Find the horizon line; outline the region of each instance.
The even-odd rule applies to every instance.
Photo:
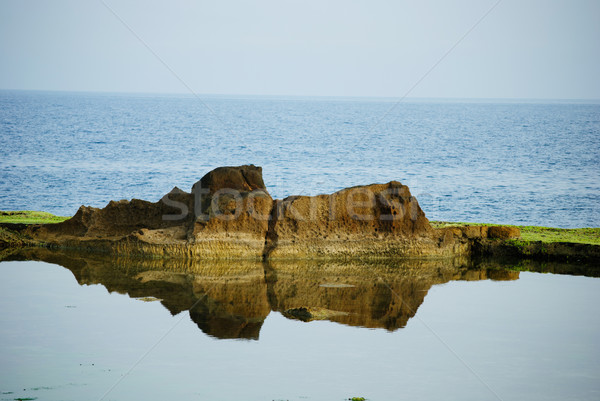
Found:
[[[436,97],[420,96],[414,96],[403,98],[401,96],[367,95],[328,95],[272,94],[227,93],[201,93],[181,92],[127,91],[97,90],[43,89],[0,88],[0,92],[36,92],[59,93],[90,94],[119,95],[165,96],[208,97],[253,97],[276,98],[321,98],[328,99],[332,98],[343,99],[378,99],[391,101],[406,100],[411,100],[424,101],[431,100],[446,101],[461,100],[484,101],[516,101],[533,102],[538,101],[545,102],[581,102],[600,103],[600,98],[547,98],[525,97],[448,97],[440,96]]]

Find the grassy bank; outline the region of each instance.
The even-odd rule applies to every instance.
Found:
[[[554,242],[567,242],[600,245],[600,228],[586,228],[566,229],[546,227],[536,226],[512,226],[519,228],[521,232],[521,238],[525,241],[540,241],[549,243]],[[451,227],[465,225],[485,225],[492,226],[498,224],[472,223],[458,223],[452,222],[430,221],[431,225],[436,228]]]
[[[31,224],[54,223],[58,223],[68,219],[70,217],[56,216],[50,213],[45,212],[33,211],[0,211],[0,223],[12,223]]]
[[[600,245],[600,228],[587,228],[565,229],[535,226],[517,226],[521,231],[522,240],[527,241],[558,242],[567,242]],[[62,222],[70,217],[56,216],[47,212],[31,211],[0,211],[0,223],[14,223],[31,224],[54,223]],[[448,227],[466,225],[495,225],[495,224],[430,221],[431,225],[436,228]]]

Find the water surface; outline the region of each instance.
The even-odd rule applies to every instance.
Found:
[[[600,394],[600,350],[596,344],[600,334],[600,281],[593,277],[519,271],[491,261],[476,265],[459,261],[408,261],[361,263],[274,262],[269,264],[242,262],[232,264],[140,262],[37,250],[11,258],[35,260],[1,262],[0,335],[0,390],[4,399],[31,397],[47,400],[207,399],[216,400],[343,400],[356,395],[373,400],[407,399],[508,400],[596,400]],[[530,269],[597,275],[597,269],[569,269],[569,265],[529,265]],[[321,320],[311,320],[294,312],[303,306]]]

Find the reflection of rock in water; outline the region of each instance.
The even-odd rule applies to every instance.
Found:
[[[258,339],[260,329],[264,320],[270,311],[266,295],[266,286],[263,270],[260,264],[251,263],[248,267],[256,266],[257,268],[245,271],[236,276],[215,277],[195,276],[194,287],[194,292],[199,301],[190,311],[191,318],[204,333],[220,338],[237,338]]]
[[[42,248],[25,249],[10,259],[39,260],[61,265],[71,270],[80,285],[102,284],[111,292],[127,294],[133,298],[156,297],[173,315],[189,310],[190,316],[202,331],[209,335],[219,338],[234,338],[257,339],[263,322],[270,310],[266,295],[267,293],[262,262],[237,261],[230,265],[226,263],[200,263],[187,260],[169,260],[151,259],[139,260],[63,251],[58,252]]]
[[[453,280],[478,280],[487,279],[490,272],[468,269],[464,261],[456,260],[401,260],[391,261],[386,264],[378,263],[358,263],[354,262],[342,263],[306,261],[286,262],[271,262],[266,267],[269,295],[269,302],[273,310],[282,312],[285,316],[307,321],[325,319],[349,325],[394,330],[405,326],[408,320],[414,316],[432,285],[443,283]],[[505,279],[517,279],[520,273],[504,270],[492,273],[496,276]]]
[[[156,297],[173,315],[188,310],[190,317],[204,333],[219,338],[258,339],[263,321],[272,309],[289,318],[307,321],[324,319],[348,325],[393,330],[404,327],[423,302],[428,291],[433,285],[455,280],[514,280],[519,278],[519,271],[505,270],[486,261],[486,268],[473,268],[468,261],[456,259],[434,260],[401,260],[382,262],[273,261],[266,263],[247,261],[196,262],[188,260],[138,260],[63,252],[55,252],[42,248],[24,250],[10,257],[16,259],[40,260],[61,265],[71,270],[79,284],[102,284],[111,292],[115,291],[135,298]],[[564,272],[565,267],[556,268]]]
[[[194,308],[190,309],[190,317],[204,333],[222,339],[231,339],[236,338],[253,339],[257,340],[265,317],[248,318],[242,315],[230,314],[228,313],[226,305],[218,302],[212,302],[209,299],[207,303],[202,302],[198,303]]]

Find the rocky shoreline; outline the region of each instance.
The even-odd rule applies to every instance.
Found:
[[[246,165],[237,167],[221,167],[211,171],[195,184],[189,193],[176,187],[156,203],[138,200],[111,202],[102,209],[82,206],[73,217],[61,223],[28,225],[20,224],[1,224],[0,248],[30,246],[91,251],[132,257],[202,259],[335,259],[477,257],[492,255],[591,262],[600,260],[599,246],[574,244],[538,245],[518,240],[521,232],[513,226],[466,226],[439,228],[432,227],[409,188],[398,181],[347,188],[328,195],[306,196],[291,196],[281,200],[272,199],[263,181],[261,167]]]

